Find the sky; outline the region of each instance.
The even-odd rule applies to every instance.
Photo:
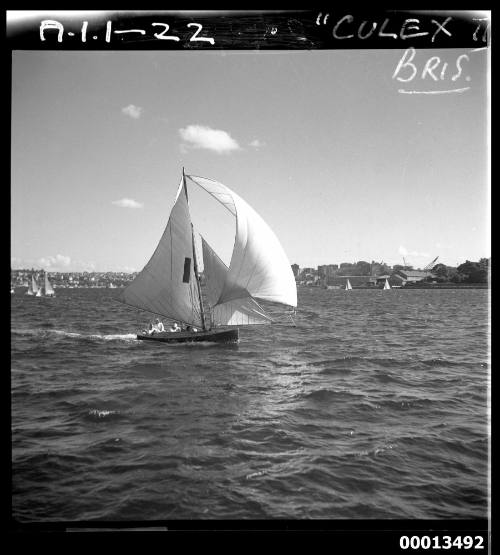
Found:
[[[420,50],[414,53],[415,78],[404,82],[412,74],[409,64],[394,75],[405,50],[382,50],[174,52],[151,51],[133,52],[14,51],[12,55],[11,268],[44,268],[50,271],[138,271],[150,259],[166,226],[183,170],[223,182],[248,202],[274,230],[291,262],[303,267],[372,260],[423,267],[439,255],[439,262],[451,265],[490,256],[488,51],[484,50]],[[234,239],[234,224],[204,192],[190,190],[194,224],[228,263]],[[426,61],[434,55],[441,59],[435,76],[421,76]],[[434,92],[459,88],[468,89],[450,94]]]

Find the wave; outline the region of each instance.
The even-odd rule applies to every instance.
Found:
[[[139,345],[152,344],[165,346],[167,343],[150,342],[138,341],[136,333],[120,334],[86,334],[61,330],[33,329],[12,329],[11,333],[17,335],[26,335],[42,337],[58,336],[89,341],[119,341],[132,342]],[[232,348],[237,347],[237,344],[219,344],[207,341],[200,341],[196,342],[176,343],[167,344],[170,347],[212,347],[216,346],[220,348]]]
[[[90,409],[88,412],[88,416],[94,418],[99,419],[103,419],[108,417],[112,417],[115,415],[119,415],[119,411],[111,410]]]
[[[340,391],[336,391],[329,389],[318,389],[320,390],[315,390],[308,393],[301,393],[295,396],[301,399],[322,402],[344,401],[346,400],[355,398],[364,399],[364,395],[354,393],[344,390]]]
[[[475,367],[487,368],[488,364],[481,361],[473,361],[471,362],[463,360],[458,361],[441,358],[430,358],[426,359],[415,356],[411,357],[394,357],[352,356],[341,357],[311,362],[308,363],[309,366],[320,368],[320,372],[326,374],[358,368],[360,365],[377,367],[384,369],[391,368],[402,369],[410,366],[415,368],[421,366],[435,368],[433,367],[452,368]],[[279,363],[273,363],[279,367]]]
[[[23,335],[45,337],[49,337],[54,335],[58,336],[88,340],[111,341],[117,340],[122,341],[136,341],[138,336],[134,333],[124,334],[84,334],[76,332],[71,332],[63,330],[32,329],[31,329],[13,329],[10,334],[19,335]]]

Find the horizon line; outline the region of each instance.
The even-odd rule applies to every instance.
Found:
[[[62,270],[52,270],[44,268],[27,267],[23,268],[11,268],[11,271],[43,271],[51,273],[116,273],[129,274],[138,273],[144,269],[127,271],[125,270]],[[411,264],[402,264],[398,262],[393,264],[382,261],[379,262],[375,261],[369,262],[364,260],[360,260],[355,262],[328,263],[324,264],[318,264],[315,266],[300,265],[296,263],[289,264],[292,266],[297,266],[301,269],[309,268],[318,270],[317,269],[322,266],[331,266],[336,265],[340,269],[341,264],[354,266],[361,262],[365,262],[369,264],[375,264],[384,265],[390,267],[399,266],[406,267],[410,266],[414,269],[424,269]],[[464,262],[456,262],[457,266],[462,264],[466,261],[473,262],[477,262],[484,258],[491,260],[491,255],[487,256],[482,256],[475,260],[466,258]],[[441,262],[434,265],[442,264],[453,267],[452,265]]]

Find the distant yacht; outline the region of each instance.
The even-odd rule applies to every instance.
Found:
[[[347,279],[346,286],[345,285],[345,290],[352,290],[352,287],[350,283],[349,279]]]
[[[53,288],[49,280],[47,272],[44,272],[44,282],[41,289],[42,291],[42,296],[51,297],[55,297],[55,293]]]
[[[386,277],[385,283],[383,289],[383,290],[387,290],[391,289],[391,286],[390,286],[387,278]]]
[[[11,285],[11,295],[15,294],[15,291],[13,287]]]
[[[34,274],[32,274],[30,279],[29,280],[28,290],[25,295],[34,296],[41,296],[41,293],[36,279]]]
[[[47,272],[44,272],[44,277],[43,282],[41,287],[33,273],[29,281],[28,290],[26,294],[30,296],[42,297],[55,297],[55,293],[53,288],[49,280]]]

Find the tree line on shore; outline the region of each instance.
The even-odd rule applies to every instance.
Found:
[[[437,282],[466,283],[487,283],[490,269],[490,259],[482,258],[477,262],[467,260],[456,268],[442,264],[438,264],[432,268],[432,273],[436,276],[432,279]]]
[[[482,258],[476,262],[467,260],[458,266],[454,267],[439,263],[429,270],[432,273],[423,281],[432,281],[440,283],[487,283],[489,274],[491,258]],[[365,276],[390,274],[400,270],[405,270],[410,271],[415,269],[411,266],[395,265],[392,268],[384,263],[359,261],[353,264],[351,263],[342,263],[336,273],[339,276]]]

